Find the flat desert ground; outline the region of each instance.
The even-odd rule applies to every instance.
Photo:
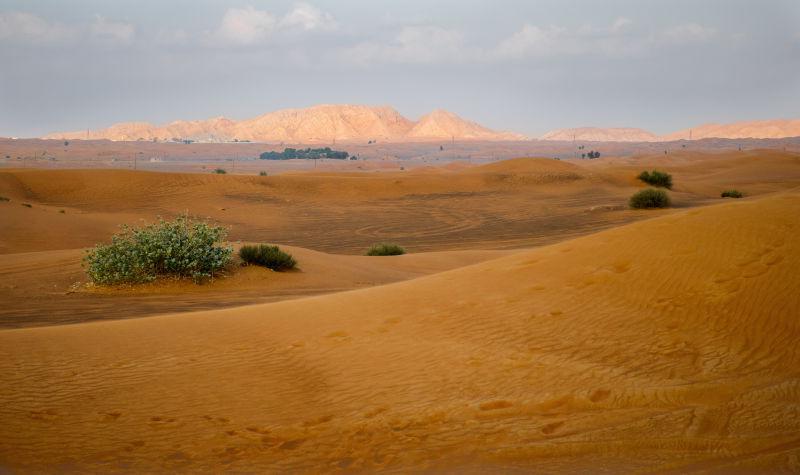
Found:
[[[523,158],[472,166],[458,162],[377,173],[325,170],[267,176],[98,169],[0,168],[0,252],[0,472],[355,472],[550,473],[573,472],[717,473],[800,471],[800,154],[788,150],[721,151],[678,151],[584,161]],[[277,243],[297,257],[300,270],[278,273],[254,267],[236,268],[207,284],[165,280],[139,287],[91,287],[80,265],[84,249],[108,240],[120,224],[136,224],[185,212],[227,225],[231,243]],[[673,174],[672,209],[628,210],[627,198],[643,186],[635,176],[653,167]],[[365,248],[380,241],[398,242],[410,252],[402,257],[365,257]],[[744,191],[744,199],[723,201],[718,195],[729,187]]]

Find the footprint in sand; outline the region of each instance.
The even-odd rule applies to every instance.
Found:
[[[478,408],[482,411],[487,411],[503,409],[508,408],[513,406],[512,402],[504,400],[495,400],[497,401],[492,401],[480,404]]]
[[[121,417],[122,413],[117,411],[113,411],[111,412],[105,412],[99,413],[103,416],[102,418],[103,422],[110,422],[115,421]]]
[[[365,418],[369,419],[373,418],[382,413],[386,412],[389,409],[386,407],[380,407],[373,409],[364,414]]]
[[[292,450],[298,447],[304,443],[306,439],[294,439],[296,440],[292,440],[286,441],[279,445],[278,448],[284,450]]]
[[[589,396],[589,400],[596,403],[606,399],[611,395],[611,391],[602,389],[597,389]]]
[[[328,338],[334,341],[339,342],[343,342],[348,341],[351,339],[349,334],[347,332],[343,331],[336,331],[326,335],[326,338]]]
[[[271,432],[269,429],[262,428],[254,426],[250,426],[245,428],[247,431],[263,435],[267,434]]]
[[[44,421],[52,421],[58,418],[58,414],[55,410],[51,409],[48,409],[40,411],[29,411],[28,417],[35,420]]]
[[[541,428],[541,432],[546,435],[550,435],[554,433],[564,425],[566,423],[563,421],[557,421],[559,422],[555,422],[547,424]]]
[[[306,421],[303,422],[303,426],[308,427],[310,427],[322,424],[329,422],[333,419],[333,415],[325,415],[312,420]]]

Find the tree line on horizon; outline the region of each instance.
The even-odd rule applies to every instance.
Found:
[[[286,148],[281,152],[274,151],[264,152],[260,154],[259,158],[263,160],[277,160],[300,159],[317,159],[324,158],[345,160],[349,158],[350,154],[345,151],[332,150],[329,146],[324,148],[308,148],[304,149]]]

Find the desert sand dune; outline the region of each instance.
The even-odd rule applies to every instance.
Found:
[[[367,287],[405,280],[467,265],[509,254],[515,251],[446,251],[409,254],[387,258],[346,255],[334,255],[291,246],[282,246],[300,262],[296,270],[278,273],[255,266],[239,268],[238,258],[228,271],[203,285],[197,285],[189,280],[161,280],[147,285],[106,287],[85,286],[87,279],[81,264],[84,250],[43,251],[26,253],[0,254],[0,301],[4,303],[0,313],[0,328],[11,328],[84,322],[95,320],[139,317],[171,312],[218,308],[281,300]]]
[[[0,227],[8,231],[0,235],[0,253],[69,249],[91,246],[115,233],[118,224],[188,212],[229,225],[231,240],[275,242],[334,253],[361,253],[375,241],[399,241],[413,251],[519,248],[546,243],[599,230],[652,215],[623,209],[629,195],[643,186],[634,178],[645,167],[660,167],[676,174],[675,202],[679,206],[694,206],[716,200],[722,189],[740,185],[749,196],[794,187],[800,180],[800,155],[791,152],[757,151],[716,154],[691,152],[569,163],[546,159],[512,160],[458,170],[443,168],[401,172],[367,173],[303,173],[270,177],[143,172],[124,170],[0,170],[0,195],[12,198],[12,202],[0,202]],[[35,205],[31,210],[18,205],[24,201]]]
[[[671,195],[678,209],[718,202],[720,190],[736,186],[751,197],[795,187],[800,183],[800,158],[796,153],[771,151],[702,154],[687,151],[668,156],[652,155],[595,161],[565,162],[548,159],[514,159],[480,166],[438,167],[401,172],[373,173],[317,172],[269,177],[142,172],[123,170],[5,170],[0,173],[0,195],[12,199],[0,203],[0,326],[7,328],[146,316],[171,312],[229,307],[384,284],[473,263],[495,255],[479,249],[516,249],[552,243],[671,211],[650,212],[626,210],[626,198],[644,185],[634,178],[644,168],[660,168],[674,174],[676,183]],[[250,269],[231,273],[207,286],[163,282],[137,290],[85,291],[86,276],[80,266],[81,249],[109,239],[121,223],[135,224],[185,212],[207,217],[229,227],[231,241],[270,242],[290,247],[300,260],[302,272],[279,276]],[[414,254],[386,261],[340,254],[362,254],[370,244],[394,240]],[[426,269],[401,269],[405,262],[425,263]],[[441,251],[419,256],[421,251]]]
[[[401,172],[374,174],[356,173],[311,173],[266,177],[139,172],[120,170],[13,170],[1,172],[0,192],[14,201],[0,204],[12,212],[0,215],[0,223],[16,230],[0,237],[0,253],[87,247],[115,231],[118,224],[187,212],[230,225],[232,240],[258,241],[264,240],[336,253],[361,253],[375,241],[399,240],[414,251],[521,247],[553,238],[564,233],[584,233],[637,218],[637,213],[585,213],[592,205],[623,201],[634,187],[607,186],[600,177],[582,172],[579,168],[540,159],[541,172],[516,173],[504,172]],[[567,174],[548,171],[552,167],[571,167]],[[31,210],[18,206],[21,201],[35,204]],[[56,229],[66,242],[50,237]],[[64,215],[54,216],[60,208],[67,210]]]
[[[130,320],[0,331],[0,462],[15,471],[231,471],[443,470],[460,471],[725,472],[749,470],[799,470],[800,447],[798,326],[800,242],[797,238],[800,192],[795,190],[666,215],[565,242],[418,279],[367,289],[240,308]]]

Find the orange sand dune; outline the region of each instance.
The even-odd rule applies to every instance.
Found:
[[[445,470],[460,472],[715,472],[800,470],[800,354],[797,350],[800,267],[800,191],[787,192],[679,212],[530,251],[402,283],[311,298],[223,310],[122,321],[2,331],[0,339],[0,466],[17,471],[159,472],[164,471],[390,471]]]
[[[374,286],[413,278],[459,267],[506,255],[515,251],[492,251],[470,250],[406,254],[388,259],[363,256],[329,254],[291,246],[281,246],[284,250],[292,254],[298,262],[297,270],[279,273],[255,266],[241,268],[237,257],[224,273],[211,281],[198,286],[190,280],[159,280],[151,284],[132,286],[106,287],[89,285],[81,261],[85,251],[79,249],[8,254],[0,254],[0,328],[10,328],[84,322],[95,320],[139,317],[173,312],[238,306]]]
[[[532,164],[524,174],[489,168],[481,172],[421,171],[378,173],[310,173],[269,177],[141,172],[122,170],[0,170],[0,195],[12,198],[12,202],[1,202],[0,226],[13,231],[0,236],[0,253],[87,247],[112,235],[118,224],[187,212],[209,218],[229,226],[231,240],[276,242],[337,253],[363,253],[368,246],[379,241],[398,241],[412,251],[518,247],[561,234],[564,230],[590,232],[596,228],[637,218],[635,214],[625,212],[614,215],[586,214],[586,210],[600,201],[622,201],[635,188],[598,187],[589,194],[575,198],[575,193],[583,187],[603,184],[577,167],[542,159],[528,159]],[[551,167],[570,167],[565,174],[550,172]],[[25,201],[35,206],[30,209],[19,206]]]
[[[653,215],[624,209],[628,197],[644,185],[635,178],[643,168],[659,167],[676,175],[673,199],[677,206],[698,206],[718,199],[723,188],[738,187],[749,196],[785,189],[800,184],[800,159],[797,153],[761,150],[715,154],[691,151],[617,159],[570,162],[542,159],[516,159],[458,170],[432,169],[378,173],[310,173],[263,177],[253,176],[147,172],[123,170],[0,170],[0,195],[13,199],[0,205],[0,254],[87,247],[109,238],[120,223],[132,223],[185,212],[207,217],[229,226],[231,240],[275,242],[334,253],[359,254],[376,241],[396,241],[413,251],[520,248],[557,241]],[[24,201],[33,205],[30,209],[20,206]]]

